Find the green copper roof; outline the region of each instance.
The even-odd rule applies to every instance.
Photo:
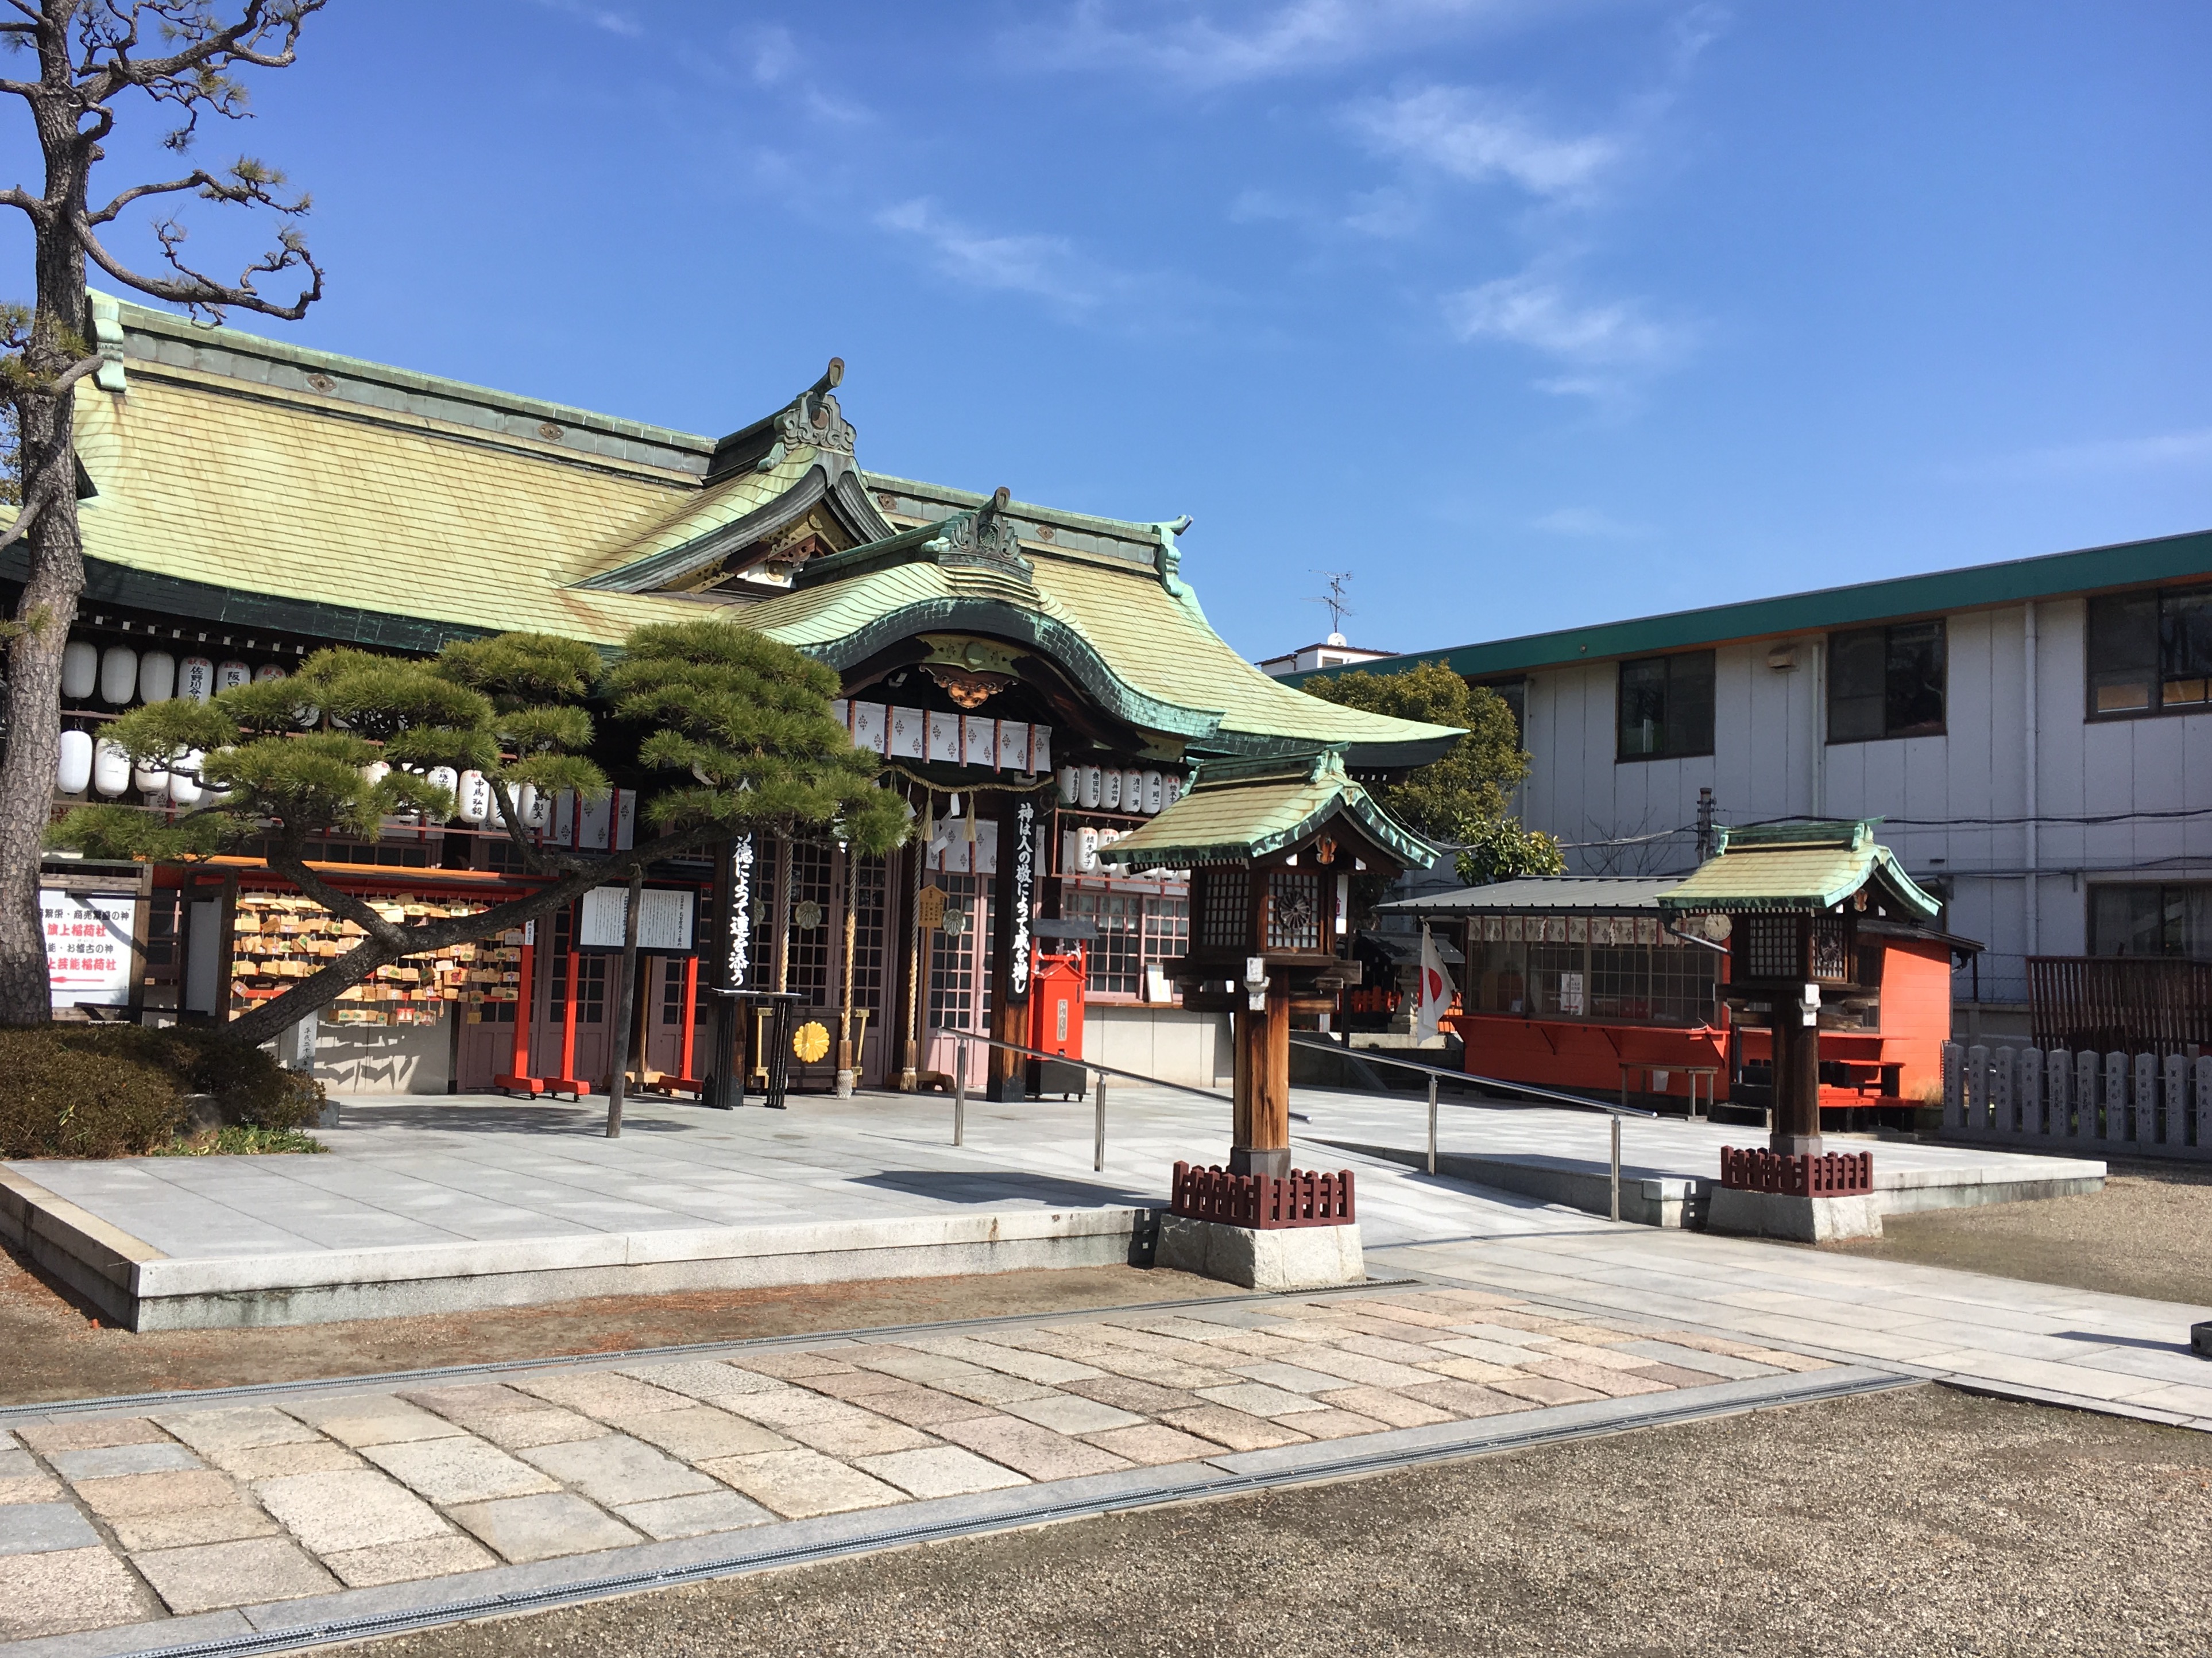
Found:
[[[1386,814],[1364,787],[1346,773],[1341,750],[1331,748],[1307,756],[1263,761],[1206,762],[1197,769],[1189,792],[1130,835],[1101,852],[1101,857],[1135,871],[1218,864],[1246,864],[1299,844],[1320,832],[1332,819],[1347,818],[1377,848],[1402,865],[1426,866],[1435,850]]]
[[[900,640],[927,631],[969,631],[1024,645],[1061,665],[1114,717],[1217,754],[1304,756],[1328,745],[1349,746],[1353,764],[1379,770],[1431,762],[1459,738],[1457,730],[1347,708],[1307,695],[1260,671],[1212,630],[1188,586],[1173,575],[1164,554],[1152,566],[1046,545],[1018,536],[1011,501],[980,505],[872,544],[809,562],[793,591],[747,607],[740,620],[842,671]]]
[[[1385,674],[1421,661],[1441,661],[1462,676],[1477,679],[1571,664],[1659,653],[1762,637],[1826,630],[2081,593],[2212,576],[2212,531],[2201,531],[1843,586],[1407,654],[1297,677],[1291,682],[1361,670]]]
[[[1719,851],[1657,901],[1663,914],[1765,910],[1804,913],[1832,908],[1870,884],[1875,889],[1872,901],[1896,912],[1891,918],[1932,923],[1940,913],[1941,903],[1911,881],[1888,848],[1873,839],[1876,820],[1813,820],[1718,830]]]

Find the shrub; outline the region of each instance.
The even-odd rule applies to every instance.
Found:
[[[320,1084],[282,1070],[267,1053],[229,1041],[217,1030],[174,1027],[59,1025],[0,1032],[0,1157],[109,1157],[147,1153],[172,1141],[185,1121],[184,1094],[202,1093],[216,1096],[225,1117],[256,1128],[281,1132],[299,1129],[319,1115],[324,1091]]]
[[[46,1029],[0,1032],[0,1156],[103,1158],[143,1153],[173,1139],[185,1114],[174,1076],[128,1043],[94,1043],[88,1029]]]

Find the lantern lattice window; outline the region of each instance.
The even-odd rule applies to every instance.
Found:
[[[1815,981],[1832,983],[1847,983],[1852,981],[1854,932],[1848,916],[1821,915],[1813,919],[1811,932],[1811,956],[1810,977]]]
[[[1202,885],[1203,901],[1199,941],[1202,947],[1240,953],[1249,947],[1249,874],[1242,868],[1217,868],[1206,872]]]
[[[1790,914],[1750,914],[1741,919],[1748,979],[1758,981],[1790,980],[1798,977],[1802,971],[1798,916]]]
[[[1319,872],[1298,869],[1278,869],[1268,872],[1264,947],[1269,952],[1316,954],[1322,950],[1323,911],[1322,879]]]

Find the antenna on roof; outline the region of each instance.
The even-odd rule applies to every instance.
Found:
[[[1329,643],[1342,643],[1341,623],[1343,616],[1357,613],[1348,602],[1346,585],[1355,573],[1316,570],[1311,573],[1324,576],[1328,580],[1328,590],[1325,595],[1310,597],[1305,601],[1323,604],[1329,609],[1331,629]]]

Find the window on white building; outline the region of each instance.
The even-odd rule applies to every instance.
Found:
[[[2134,592],[2095,598],[2088,601],[2087,712],[2093,716],[2129,716],[2166,711],[2192,711],[2212,706],[2212,586],[2176,591]]]
[[[1714,752],[1715,653],[1711,650],[1622,661],[1618,681],[1618,760],[1625,761],[1711,755]]]
[[[1831,634],[1828,644],[1827,741],[1841,743],[1944,733],[1947,680],[1946,625],[1941,619]]]

